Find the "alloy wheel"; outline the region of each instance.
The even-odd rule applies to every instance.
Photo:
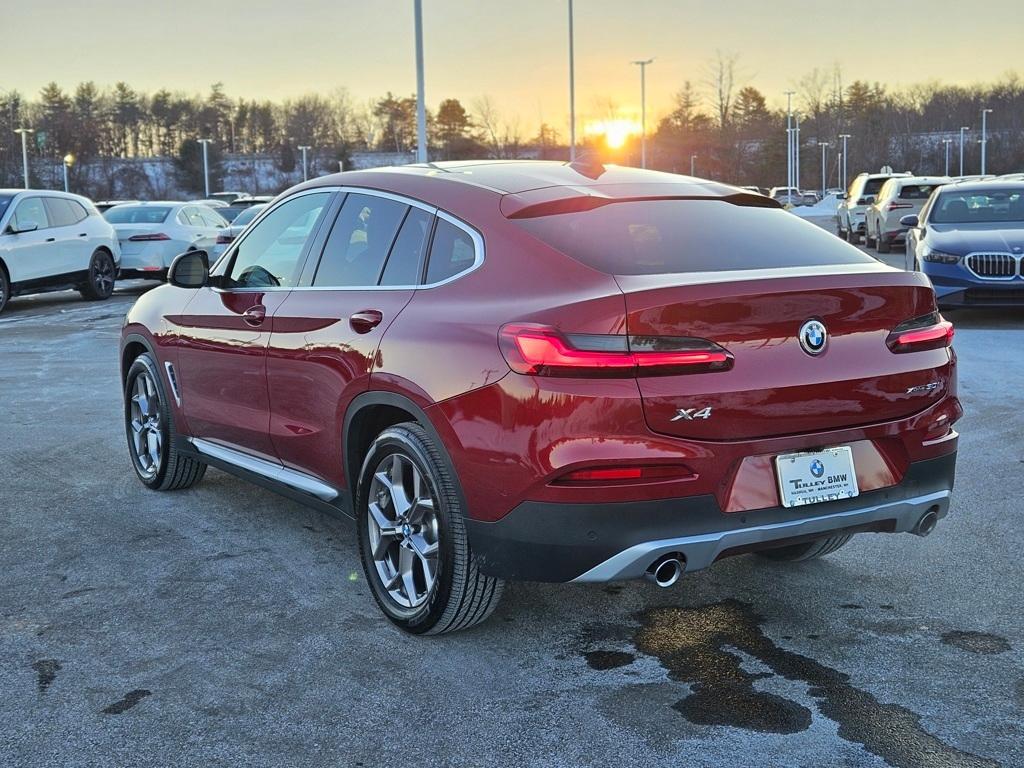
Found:
[[[154,477],[159,470],[163,451],[162,421],[159,395],[155,383],[148,372],[143,371],[135,378],[131,400],[129,420],[134,457],[141,474],[148,479]]]
[[[112,292],[115,278],[113,261],[104,253],[99,253],[94,259],[93,264],[92,277],[93,285],[97,294],[101,296],[107,296]]]
[[[439,547],[439,525],[433,493],[429,480],[410,458],[400,453],[394,453],[387,456],[378,464],[369,488],[367,521],[371,556],[381,584],[392,600],[404,608],[418,608],[430,598],[437,580]]]

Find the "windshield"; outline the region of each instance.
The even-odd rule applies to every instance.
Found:
[[[910,184],[902,187],[899,194],[899,199],[914,200],[927,200],[933,191],[940,184]]]
[[[1009,222],[1024,223],[1024,187],[1020,188],[1004,188],[993,190],[948,190],[942,193],[936,201],[930,218],[932,223],[939,224],[948,223],[952,224]]]
[[[736,205],[722,200],[666,200],[621,201],[582,211],[513,220],[543,242],[589,266],[610,274],[632,275],[707,272],[843,264],[871,263],[874,259],[840,241],[825,230],[780,209]]]
[[[171,207],[157,206],[117,206],[108,210],[103,214],[107,221],[113,224],[155,224],[164,222],[171,211]]]
[[[232,224],[234,226],[242,226],[246,225],[254,219],[265,207],[265,205],[254,205],[243,210],[233,219]]]

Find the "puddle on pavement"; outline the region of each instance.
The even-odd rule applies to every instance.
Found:
[[[1003,637],[987,633],[975,631],[953,631],[943,634],[941,639],[944,644],[950,645],[972,653],[989,655],[1002,653],[1011,649],[1009,642]]]
[[[805,684],[820,714],[837,723],[840,738],[858,744],[896,768],[995,768],[1000,763],[959,750],[923,730],[919,715],[904,707],[879,702],[874,696],[851,685],[848,675],[803,655],[778,647],[760,628],[761,619],[745,604],[730,600],[694,608],[658,608],[640,614],[641,625],[633,639],[636,649],[659,660],[672,680],[689,685],[690,693],[671,706],[689,721],[696,724],[732,726],[756,732],[786,734],[796,733],[810,728],[813,713],[799,702],[754,687],[757,681],[775,676]],[[771,671],[748,672],[742,667],[746,656]],[[600,651],[599,660],[608,661],[612,651]]]

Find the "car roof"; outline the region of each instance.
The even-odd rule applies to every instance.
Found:
[[[944,176],[902,176],[898,177],[894,177],[894,181],[898,184],[946,184],[951,183],[950,177]]]
[[[953,183],[945,186],[946,189],[953,189],[959,192],[988,191],[1007,191],[1024,189],[1024,184],[1020,181],[993,179],[988,180],[972,180]]]
[[[113,207],[130,206],[138,207],[141,206],[145,207],[152,206],[173,206],[196,205],[201,205],[201,203],[194,203],[179,201],[127,201],[116,206]]]
[[[450,161],[344,172],[315,178],[289,191],[336,186],[367,187],[406,195],[457,213],[479,201],[481,191],[500,203],[501,211],[507,217],[540,204],[553,205],[556,200],[585,197],[599,197],[605,200],[643,198],[733,198],[764,207],[779,207],[777,203],[761,195],[714,181],[662,172],[604,164],[584,158],[573,163],[553,161],[507,160]]]

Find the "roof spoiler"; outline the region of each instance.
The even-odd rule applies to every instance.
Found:
[[[781,204],[775,200],[762,195],[750,193],[738,193],[723,196],[679,195],[638,196],[615,198],[596,195],[581,195],[542,201],[519,209],[509,214],[508,219],[536,218],[544,216],[587,211],[613,204],[624,202],[630,202],[664,200],[716,200],[743,207],[782,208]]]

